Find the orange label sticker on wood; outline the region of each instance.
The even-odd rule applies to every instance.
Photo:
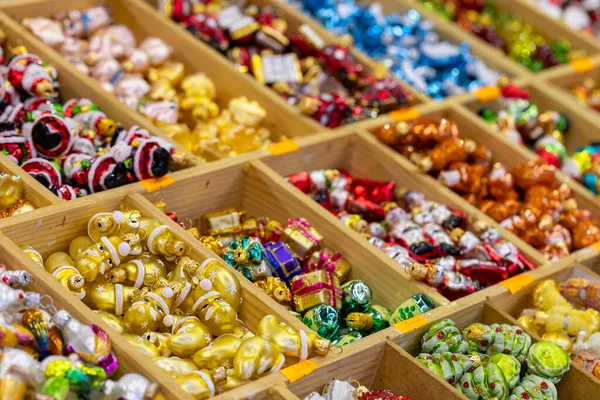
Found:
[[[428,320],[420,316],[416,316],[406,320],[398,322],[392,326],[402,334],[405,334],[423,326],[430,322]]]
[[[532,276],[526,273],[522,273],[499,283],[513,294],[519,291],[528,285],[536,279]]]
[[[277,143],[269,145],[267,148],[270,153],[274,155],[280,155],[288,153],[298,151],[299,147],[295,141],[288,139]]]
[[[406,108],[402,108],[395,111],[390,112],[389,115],[395,120],[399,122],[417,119],[420,115],[414,108],[410,107]]]
[[[149,193],[150,193],[159,189],[171,185],[176,181],[168,175],[166,175],[160,178],[154,178],[143,180],[139,182],[147,191]]]
[[[570,64],[574,71],[580,73],[586,72],[592,70],[595,66],[595,62],[588,58],[581,58],[579,59],[572,60],[571,59]]]
[[[294,382],[303,377],[309,374],[315,370],[319,366],[317,364],[309,360],[306,360],[285,368],[280,371],[290,382]]]
[[[486,86],[477,90],[475,93],[476,96],[479,101],[485,103],[493,101],[499,98],[501,93],[499,88],[495,86]]]
[[[591,247],[597,251],[599,251],[600,253],[600,241],[598,242],[597,242],[591,245]]]

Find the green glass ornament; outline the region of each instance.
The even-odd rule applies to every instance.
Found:
[[[379,331],[388,327],[389,325],[389,319],[391,314],[390,310],[383,306],[377,305],[373,305],[366,309],[364,313],[355,312],[348,314],[345,320],[348,327],[367,334]]]
[[[513,356],[501,353],[497,353],[490,356],[490,361],[498,366],[503,372],[509,386],[511,390],[518,384],[520,379],[521,365],[517,359]]]
[[[490,399],[495,397],[498,400],[508,400],[509,394],[509,387],[502,371],[495,363],[489,363],[478,367],[472,372],[465,373],[455,387],[470,400]]]
[[[389,320],[390,325],[393,325],[398,322],[406,320],[426,312],[430,311],[435,308],[433,301],[423,294],[417,294],[412,296],[397,307],[393,312]]]
[[[518,386],[513,389],[509,400],[521,400],[526,398],[532,400],[558,400],[558,394],[555,385],[549,380],[544,379],[536,375],[526,375]]]
[[[532,345],[527,356],[527,362],[528,372],[549,380],[555,384],[559,382],[564,374],[569,370],[571,361],[567,353],[563,348],[556,344],[551,342],[539,342]]]
[[[478,366],[482,364],[481,356],[475,355],[465,355],[457,353],[455,354],[448,352],[435,354],[427,354],[423,353],[418,355],[416,359],[431,371],[450,384],[453,384],[460,380],[464,373],[470,369]]]
[[[346,315],[352,312],[364,312],[369,306],[372,299],[372,292],[369,286],[361,280],[352,280],[342,285],[341,289],[343,293],[342,308],[343,311]]]
[[[421,351],[424,353],[442,353],[446,352],[467,354],[469,348],[468,342],[463,339],[459,329],[455,326],[453,321],[449,319],[445,319],[439,321],[432,325],[427,333],[421,338]]]
[[[479,323],[475,323],[462,330],[463,338],[468,341],[472,351],[489,354],[504,353],[516,357],[519,362],[523,362],[531,345],[531,337],[519,327],[505,324],[497,324],[487,325]]]
[[[335,335],[340,327],[340,319],[337,310],[333,307],[328,305],[322,304],[311,309],[305,313],[302,319],[303,323],[305,324],[323,338],[329,339]]]
[[[69,393],[70,388],[68,379],[64,377],[60,376],[54,376],[46,380],[41,389],[41,393],[47,395],[51,396],[57,400],[66,400]]]

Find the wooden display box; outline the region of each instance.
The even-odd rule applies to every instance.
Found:
[[[411,356],[390,340],[383,340],[369,348],[354,352],[341,359],[331,359],[319,365],[318,373],[314,373],[288,385],[284,386],[275,386],[270,389],[271,400],[300,400],[313,391],[321,393],[325,385],[334,379],[352,381],[355,385],[360,384],[372,390],[390,390],[396,394],[407,396],[414,400],[458,400],[464,398],[454,389],[441,384],[437,378],[428,374],[423,374],[418,364]]]
[[[181,228],[174,222],[140,194],[122,195],[108,192],[102,198],[85,198],[81,201],[47,207],[43,216],[31,213],[0,221],[0,243],[6,247],[7,263],[16,260],[17,264],[32,273],[43,286],[42,293],[51,294],[55,299],[56,306],[74,310],[73,315],[85,322],[97,324],[109,332],[120,362],[122,354],[124,372],[140,372],[163,385],[163,393],[171,399],[186,399],[191,398],[170,379],[168,375],[132,348],[130,344],[109,328],[99,317],[56,282],[52,276],[36,264],[24,253],[18,249],[17,245],[24,244],[30,245],[45,258],[57,251],[65,251],[74,238],[87,234],[87,227],[89,219],[98,212],[109,212],[121,207],[139,210],[143,216],[151,217],[170,227],[177,239],[188,240]],[[297,328],[305,328],[301,323],[284,309],[279,307],[269,308],[273,301],[239,274],[243,299],[238,317],[254,332],[261,318],[269,314],[275,315],[279,320]],[[230,399],[248,393],[257,393],[282,379],[281,374],[272,374],[214,398]],[[213,255],[198,242],[188,241],[192,249],[189,256],[200,262]]]
[[[600,281],[600,275],[584,266],[571,263],[567,260],[563,260],[544,268],[543,273],[539,273],[539,271],[534,271],[530,274],[534,276],[535,280],[518,292],[510,296],[497,296],[491,299],[490,303],[510,316],[516,321],[520,316],[523,310],[530,308],[534,308],[533,303],[533,293],[537,285],[544,280],[551,279],[559,283],[563,282],[571,278],[583,278],[595,281]],[[600,380],[582,368],[576,365],[572,365],[571,369],[576,371],[577,380],[574,380],[576,389],[575,394],[585,397],[590,392],[587,390],[600,391]],[[536,341],[542,340],[536,333],[524,328]]]
[[[457,327],[461,330],[469,325],[473,323],[480,322],[489,325],[493,323],[504,324],[517,325],[516,319],[505,312],[492,302],[482,302],[466,306],[454,312],[450,312],[443,318],[448,318],[454,321]],[[570,369],[556,386],[560,400],[580,400],[597,392],[599,388],[597,381],[578,367],[571,365]],[[416,357],[420,352],[422,337],[436,320],[426,325],[393,339],[393,341],[409,353]],[[453,388],[452,386],[435,375],[424,366],[419,363],[421,370],[417,375],[427,374],[432,375],[443,385],[448,388]],[[538,337],[532,336],[532,344],[540,340]],[[465,398],[461,394],[461,398]]]
[[[133,33],[138,43],[149,37],[159,37],[173,48],[172,60],[182,62],[188,74],[199,72],[206,74],[214,83],[217,89],[217,103],[221,109],[226,109],[230,100],[240,96],[245,96],[250,100],[257,101],[268,113],[264,126],[271,130],[273,140],[278,141],[284,136],[296,136],[309,134],[320,128],[318,123],[300,115],[298,110],[288,105],[277,95],[263,88],[255,82],[239,73],[235,67],[210,48],[184,32],[181,28],[160,15],[142,0],[121,1],[117,0],[79,0],[66,4],[59,0],[29,0],[9,3],[0,3],[0,9],[14,19],[4,24],[14,29],[16,35],[23,36],[29,50],[36,53],[51,64],[59,64],[59,80],[72,82],[75,87],[86,87],[91,97],[93,93],[101,110],[111,111],[108,107],[120,109],[124,114],[130,114],[138,120],[142,120],[161,136],[166,137],[165,133],[140,114],[124,105],[113,95],[103,90],[95,80],[77,69],[63,58],[61,54],[44,43],[19,23],[26,17],[50,17],[59,11],[74,10],[82,10],[93,6],[104,5],[108,7],[116,24],[126,25]],[[208,159],[222,158],[227,155],[211,151],[205,155]],[[77,89],[80,96],[83,90]]]
[[[357,134],[348,133],[336,135],[333,139],[306,138],[302,143],[300,151],[277,157],[265,157],[262,161],[283,177],[298,172],[322,169],[344,169],[354,176],[377,180],[396,180],[398,188],[420,191],[430,200],[445,204],[468,215],[470,224],[478,220],[482,220],[494,224],[489,218],[454,193],[438,184],[428,177],[418,173],[414,165],[380,144],[368,133]],[[294,189],[289,193],[296,198],[296,202],[301,202],[314,209],[322,215],[322,219],[328,221],[330,225],[339,227],[344,237],[354,241],[357,251],[374,253],[380,261],[396,269],[406,278],[410,279],[407,272],[382,252],[367,242],[362,236],[345,225],[340,220],[288,183],[283,183]],[[514,235],[499,227],[498,230],[503,237],[516,244],[524,255],[537,266],[541,265],[544,261],[534,250]],[[470,303],[506,290],[499,285],[495,285],[456,301],[457,304]],[[411,280],[413,284],[420,285],[424,284]],[[387,150],[395,154],[388,156]]]
[[[172,185],[159,191],[145,195],[150,200],[159,199],[167,203],[168,212],[175,212],[179,220],[198,227],[198,221],[201,215],[229,208],[244,210],[249,218],[266,217],[284,224],[291,218],[305,217],[324,237],[323,246],[340,253],[353,267],[349,279],[360,279],[367,283],[373,291],[373,304],[380,304],[393,310],[414,294],[423,293],[427,295],[438,305],[446,300],[433,289],[428,286],[410,281],[404,272],[386,259],[382,260],[377,249],[369,249],[370,244],[360,237],[357,242],[356,236],[347,236],[345,226],[331,223],[326,211],[312,205],[307,201],[298,201],[295,195],[296,189],[261,162],[257,160],[247,163],[236,163],[224,168],[208,170],[199,174],[190,174],[189,178],[181,179]],[[265,303],[272,309],[277,309],[279,313],[288,313],[285,309],[258,289],[263,295]],[[198,241],[185,232],[187,241]],[[253,286],[251,282],[242,278],[248,285]],[[302,325],[305,330],[310,329]]]

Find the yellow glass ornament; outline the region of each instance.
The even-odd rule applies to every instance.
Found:
[[[138,292],[135,288],[118,284],[114,285],[109,283],[101,282],[91,282],[86,285],[85,290],[85,295],[82,299],[83,303],[94,310],[104,311],[119,317],[123,315],[124,312],[130,308],[135,300],[135,297]]]
[[[84,250],[81,248],[70,248],[71,255],[76,251],[79,255],[74,258],[74,266],[84,278],[87,282],[91,282],[120,264],[124,257],[128,256],[131,249],[129,245],[118,237],[114,236],[108,237],[103,236],[98,243],[96,243]]]
[[[216,291],[209,279],[202,279],[194,291],[194,303],[191,310],[192,314],[199,318],[208,328],[211,334],[215,336],[233,332],[237,324],[237,312],[229,303],[224,300],[223,296],[220,292]],[[215,283],[218,281],[215,278]]]
[[[159,80],[165,80],[173,86],[177,86],[184,76],[185,70],[183,63],[179,62],[172,61],[168,61],[164,63],[164,64],[157,68],[150,68],[147,74],[147,78],[149,82],[153,83]]]
[[[165,318],[170,315],[176,298],[176,294],[172,287],[167,284],[162,283],[155,286],[155,288],[151,291],[144,293],[141,300],[134,303],[126,310],[123,319],[126,330],[131,333],[141,335],[149,331],[158,331]]]
[[[29,256],[32,260],[38,264],[43,267],[44,262],[43,258],[40,253],[31,246],[27,245],[19,245],[19,248]]]
[[[216,100],[216,87],[212,81],[205,74],[201,73],[196,73],[187,76],[183,79],[180,86],[184,93],[184,97],[203,97],[212,100]]]
[[[93,216],[88,222],[88,236],[96,242],[100,241],[102,236],[116,236],[130,245],[130,255],[139,255],[142,251],[142,246],[141,242],[146,233],[141,229],[140,224],[141,213],[137,210],[126,210],[122,211],[116,210],[117,211],[99,213]]]
[[[238,349],[242,343],[242,339],[232,334],[226,334],[220,336],[214,340],[211,346],[203,348],[194,354],[193,359],[194,363],[200,368],[204,369],[213,370],[219,367],[231,368],[233,365],[233,360]]]
[[[72,258],[66,253],[60,251],[49,256],[44,263],[44,267],[62,286],[81,300],[85,295],[85,281],[83,277],[75,267]]]
[[[535,288],[533,294],[533,301],[534,307],[547,312],[555,306],[562,307],[572,308],[572,305],[561,295],[559,286],[555,281],[548,279],[539,283]]]
[[[299,357],[302,361],[315,354],[322,355],[326,355],[331,344],[328,340],[320,338],[315,332],[310,332],[300,331],[283,323],[280,323],[274,315],[266,315],[260,322],[256,333],[274,344],[280,352],[287,356]]]
[[[589,334],[597,332],[600,327],[600,315],[597,311],[592,309],[582,310],[577,310],[567,307],[555,307],[547,312],[540,311],[535,314],[535,320],[536,324],[545,328],[546,332],[565,332],[571,336],[576,336],[579,331],[585,331]]]
[[[236,353],[233,361],[235,374],[239,379],[246,380],[257,378],[265,373],[276,372],[285,364],[285,358],[277,348],[269,341],[258,335],[248,339],[241,344]]]
[[[153,219],[144,217],[140,219],[141,229],[146,233],[145,242],[145,246],[150,253],[163,256],[170,261],[174,260],[178,257],[186,255],[191,250],[188,244],[182,241],[176,239],[171,231],[166,225],[162,225],[157,221]]]
[[[520,325],[524,328],[539,336],[540,335],[539,330],[533,318],[534,317],[528,316],[520,316],[517,321],[519,325]]]
[[[573,343],[572,340],[568,335],[563,332],[548,332],[542,335],[542,340],[545,341],[554,343],[558,345],[564,349],[570,355],[572,351],[572,347]]]
[[[99,310],[94,310],[95,313],[112,329],[119,333],[124,333],[124,327],[121,319],[114,315],[108,312]]]
[[[167,372],[170,376],[175,377],[180,375],[184,375],[194,373],[198,368],[195,363],[190,360],[180,359],[181,358],[162,356],[164,357],[156,357],[152,359],[159,367]]]
[[[132,334],[123,334],[123,337],[138,351],[146,356],[151,357],[156,357],[160,356],[158,349],[149,341],[145,338],[141,336]]]
[[[173,322],[172,329],[172,336],[167,339],[166,345],[171,352],[176,356],[184,358],[188,358],[194,355],[199,350],[207,346],[212,342],[212,338],[207,327],[195,317],[191,316],[178,318]]]
[[[154,255],[149,253],[145,253],[136,258],[124,263],[110,271],[110,275],[109,282],[116,284],[117,283],[136,288],[140,288],[144,286],[152,286],[158,279],[167,277],[167,269],[163,261]]]
[[[19,176],[0,173],[0,208],[5,209],[14,205],[22,198],[23,194],[23,181]]]
[[[191,395],[194,399],[199,400],[208,399],[215,396],[215,384],[208,371],[204,370],[202,371],[195,371],[194,373],[177,376],[175,380],[181,387],[184,390]]]

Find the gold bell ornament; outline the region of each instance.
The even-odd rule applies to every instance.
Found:
[[[302,361],[315,354],[320,355],[326,355],[330,348],[331,344],[328,340],[320,338],[316,332],[306,332],[302,330],[298,330],[278,321],[276,317],[272,315],[266,315],[260,322],[257,330],[257,334],[273,343],[281,353],[287,356],[298,357]]]

